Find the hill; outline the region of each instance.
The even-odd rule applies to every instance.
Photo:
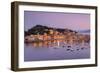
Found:
[[[28,35],[32,34],[36,35],[37,34],[41,34],[41,35],[45,33],[49,34],[50,30],[57,31],[61,33],[68,32],[76,32],[77,34],[77,32],[70,29],[65,28],[67,29],[57,28],[55,28],[41,25],[37,25],[33,27],[27,31],[25,31],[25,36]]]

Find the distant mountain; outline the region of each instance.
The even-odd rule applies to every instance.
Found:
[[[64,33],[64,32],[76,32],[70,29],[54,28],[53,27],[48,27],[49,26],[37,25],[33,27],[27,31],[25,31],[25,37],[26,35],[30,35],[30,34],[44,34],[44,33],[47,33],[48,34],[50,32],[49,30],[54,30],[54,31],[57,31],[61,33]],[[77,32],[76,33],[77,33]]]
[[[76,32],[85,33],[90,33],[90,32],[89,28],[88,30],[80,30]]]

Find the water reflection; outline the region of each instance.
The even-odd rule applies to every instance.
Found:
[[[24,61],[40,61],[44,60],[42,61],[47,60],[56,60],[71,59],[83,59],[90,58],[90,44],[89,42],[75,41],[75,39],[73,43],[73,41],[59,40],[51,40],[49,41],[40,41],[28,43],[25,43],[24,48]]]
[[[34,47],[34,48],[43,47],[64,47],[62,48],[66,47],[70,48],[74,45],[79,45],[80,43],[81,47],[85,47],[84,46],[87,42],[82,41],[78,41],[74,40],[75,41],[69,40],[71,41],[67,40],[67,41],[63,39],[64,40],[56,40],[42,41],[38,41],[29,43],[25,43],[26,45],[30,45]],[[89,45],[89,42],[88,43]],[[68,45],[68,46],[67,47],[67,45]]]
[[[45,47],[58,46],[58,48],[61,44],[60,43],[64,42],[60,40],[52,40],[54,41],[50,40],[52,41],[41,41],[28,43],[25,44],[29,44],[36,48],[41,47]]]

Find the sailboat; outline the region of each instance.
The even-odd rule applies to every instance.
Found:
[[[57,45],[54,46],[55,50],[56,49],[60,47],[60,43],[61,42],[57,41]]]

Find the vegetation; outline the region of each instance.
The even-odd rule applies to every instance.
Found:
[[[49,34],[50,32],[50,30],[56,31],[60,33],[69,32],[73,32],[78,33],[69,29],[54,28],[40,25],[37,25],[33,27],[27,31],[25,31],[25,36],[33,34],[33,35],[37,35],[38,34],[43,35],[45,33]]]

